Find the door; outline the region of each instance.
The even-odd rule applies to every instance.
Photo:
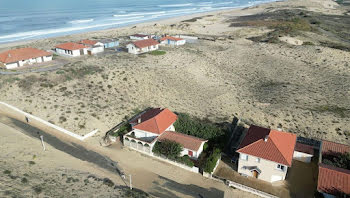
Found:
[[[193,152],[189,150],[188,153],[189,156],[192,157],[193,157]]]
[[[257,178],[258,176],[258,172],[255,170],[253,170],[252,173],[254,178]]]
[[[82,48],[80,51],[80,55],[84,55],[84,50]]]

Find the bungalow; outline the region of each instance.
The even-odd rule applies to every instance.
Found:
[[[0,63],[4,65],[7,69],[12,69],[26,65],[30,65],[35,63],[39,63],[43,62],[52,61],[53,56],[52,53],[34,48],[18,48],[20,49],[16,49],[10,50],[0,53]]]
[[[329,165],[323,164],[324,160],[333,160],[334,156],[348,152],[350,152],[350,146],[342,144],[332,142],[328,141],[322,141],[321,146],[320,162],[319,167],[318,179],[317,188],[318,192],[322,193],[324,197],[329,198],[342,197],[346,197],[350,195],[350,170]]]
[[[98,41],[104,45],[104,48],[114,48],[119,46],[119,41],[112,39],[103,39]]]
[[[79,43],[84,45],[88,47],[89,47],[87,51],[89,55],[91,55],[103,52],[104,50],[104,44],[100,42],[91,40],[83,40],[79,42]]]
[[[143,40],[152,38],[148,35],[143,34],[139,33],[140,34],[135,34],[130,36],[129,38],[132,40]]]
[[[177,119],[177,115],[167,109],[154,108],[148,110],[140,115],[133,119],[130,123],[132,127],[132,131],[124,136],[124,145],[135,149],[139,151],[149,153],[147,154],[153,155],[152,149],[157,141],[161,142],[165,140],[175,141],[183,146],[183,151],[181,152],[181,156],[187,155],[193,159],[197,159],[203,150],[203,146],[206,141],[202,139],[187,135],[175,132],[174,124]]]
[[[161,44],[170,45],[177,46],[184,45],[186,42],[186,40],[181,38],[173,37],[170,36],[166,36],[160,39],[161,43],[160,41]]]
[[[295,145],[296,145],[296,135],[291,133],[272,130],[252,125],[247,132],[245,136],[239,146],[237,151],[239,154],[238,169],[238,173],[245,176],[250,176],[269,182],[273,182],[277,181],[284,180],[286,176],[288,167],[291,167]]]
[[[56,53],[60,54],[74,57],[78,56],[85,55],[88,53],[87,51],[89,47],[85,46],[86,45],[70,42],[66,43],[64,43],[56,46],[55,49]]]
[[[142,40],[136,41],[127,45],[126,48],[127,48],[129,53],[135,54],[139,54],[148,52],[153,51],[159,49],[159,44],[156,40],[152,39],[145,39],[147,40]]]

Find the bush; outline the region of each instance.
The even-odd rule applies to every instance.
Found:
[[[5,174],[9,174],[7,175],[11,174],[11,171],[10,170],[6,170],[2,172]]]
[[[163,155],[170,159],[172,159],[174,160],[179,156],[183,149],[182,145],[176,142],[168,140],[162,140],[161,142],[157,141],[154,146],[152,151],[157,154],[159,155]]]
[[[221,155],[221,150],[219,149],[214,149],[214,151],[212,153],[207,159],[204,165],[204,171],[210,173],[212,173],[215,167],[217,162]]]
[[[307,42],[303,42],[303,45],[313,45],[315,44],[309,41],[305,41]]]
[[[325,156],[323,160],[323,163],[329,165],[335,166],[336,167],[350,170],[350,153],[348,152],[346,153],[340,154],[333,156]]]
[[[178,157],[176,160],[176,161],[186,165],[190,167],[193,167],[194,165],[193,161],[192,161],[188,155],[184,155],[186,156]]]
[[[120,136],[124,135],[130,131],[131,129],[131,125],[128,123],[127,123],[123,125],[118,129],[118,131],[111,135],[118,137],[119,136]]]
[[[159,55],[163,55],[166,54],[166,51],[154,50],[156,51],[151,51],[150,54],[153,55],[157,55],[155,56]]]

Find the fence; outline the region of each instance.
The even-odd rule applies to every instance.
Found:
[[[23,119],[28,119],[28,121],[33,120],[34,120],[40,123],[57,130],[58,131],[75,138],[82,141],[89,137],[93,136],[94,134],[98,132],[98,129],[94,130],[87,134],[82,136],[75,133],[69,131],[65,129],[48,122],[40,118],[34,116],[8,104],[3,102],[0,102],[0,106],[3,106],[0,108],[0,112],[2,110],[8,109],[8,110],[21,115],[22,117],[23,115]],[[17,117],[18,119],[18,115],[13,117]],[[19,120],[21,120],[20,118]]]
[[[228,180],[226,180],[226,185],[230,186],[228,187],[233,187],[239,189],[243,191],[249,192],[258,196],[265,198],[277,198],[279,197],[260,191],[255,189],[238,183]]]
[[[143,151],[131,146],[128,146],[128,148],[130,148],[134,150],[142,153],[152,157],[161,161],[167,162],[168,163],[179,167],[184,169],[195,173],[199,173],[199,168],[194,166],[192,167],[190,167],[172,160],[160,157],[153,154],[153,152],[148,153],[148,152]]]

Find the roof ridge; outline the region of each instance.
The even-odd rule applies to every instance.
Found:
[[[208,141],[206,140],[205,139],[190,135],[175,131],[166,131],[164,132],[169,132],[179,134],[179,135],[191,137],[197,139],[201,141]]]
[[[277,146],[273,140],[271,139],[273,138],[270,138],[272,143],[276,148],[282,156],[283,158],[287,165],[288,164],[289,166],[289,163],[286,158],[281,151]]]
[[[248,148],[253,145],[254,145],[262,140],[263,139],[258,139],[260,140],[254,141],[254,142],[243,147],[237,150],[237,152],[238,152],[244,148]]]

